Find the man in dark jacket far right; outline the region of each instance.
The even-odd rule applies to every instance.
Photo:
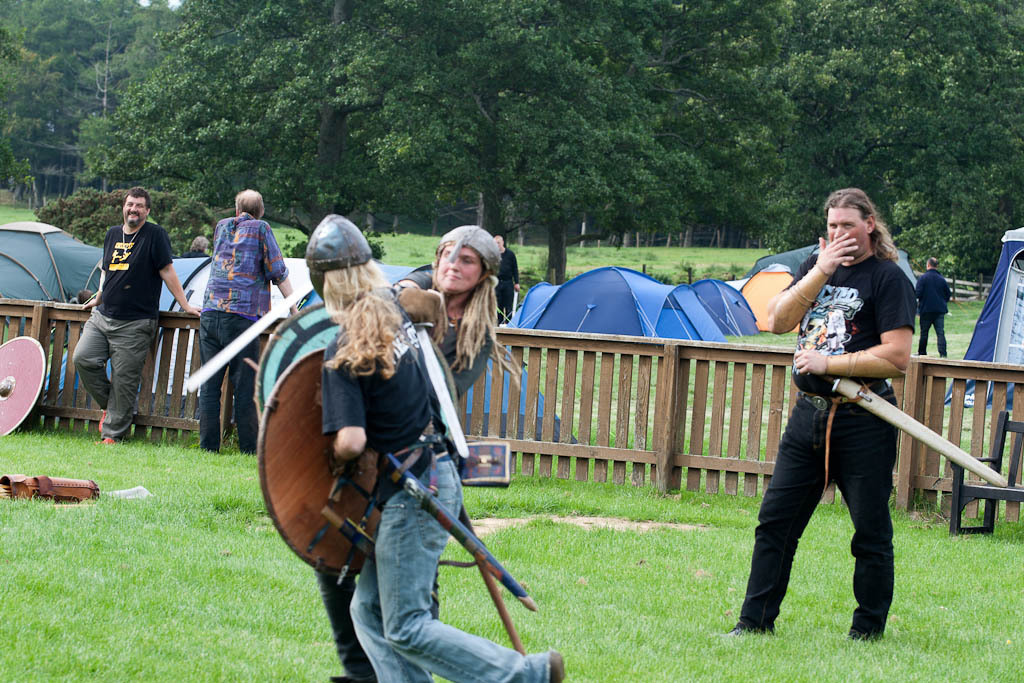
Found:
[[[926,271],[917,280],[915,291],[918,302],[918,312],[920,320],[920,332],[918,348],[918,355],[926,355],[929,328],[934,326],[938,342],[939,357],[945,358],[947,350],[944,329],[944,316],[948,312],[947,303],[951,297],[951,291],[945,279],[937,269],[938,260],[932,257],[927,260]]]

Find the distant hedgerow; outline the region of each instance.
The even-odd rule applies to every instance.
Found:
[[[59,198],[49,202],[35,212],[40,221],[59,227],[85,243],[100,246],[108,229],[123,222],[122,208],[127,189],[120,189],[107,193],[86,187],[65,198]],[[213,211],[202,202],[181,198],[174,193],[150,190],[151,202],[150,221],[159,224],[167,230],[174,253],[181,253],[187,250],[195,236],[204,235],[212,240],[216,217]]]

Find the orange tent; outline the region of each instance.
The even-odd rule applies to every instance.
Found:
[[[793,280],[792,274],[788,272],[771,272],[767,270],[761,270],[748,279],[741,289],[741,293],[747,301],[755,316],[758,328],[763,331],[770,331],[766,323],[768,302],[777,294],[786,288]],[[796,331],[796,327],[791,331]]]

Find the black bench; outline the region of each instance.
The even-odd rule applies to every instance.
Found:
[[[963,533],[993,533],[998,501],[1024,502],[1024,487],[1014,484],[1017,480],[1024,444],[1024,422],[1010,420],[1008,411],[1003,410],[998,417],[990,457],[978,459],[982,462],[989,463],[994,470],[1001,473],[1004,449],[1008,432],[1014,434],[1007,479],[1011,485],[1005,488],[994,486],[984,483],[964,483],[964,468],[951,463],[953,470],[950,521],[950,534],[955,535]],[[985,500],[983,522],[980,526],[962,526],[961,519],[965,506],[975,500]]]

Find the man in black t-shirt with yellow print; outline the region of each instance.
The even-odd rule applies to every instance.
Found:
[[[123,207],[124,223],[110,228],[105,236],[100,288],[96,295],[84,308],[93,310],[74,353],[73,360],[86,390],[105,412],[101,422],[102,443],[114,444],[130,430],[143,365],[149,348],[157,334],[161,283],[165,284],[184,311],[197,315],[200,311],[189,304],[174,269],[169,238],[163,227],[147,221],[150,210],[150,196],[144,188],[135,187],[128,190]],[[110,377],[106,376],[108,360],[110,364]]]

